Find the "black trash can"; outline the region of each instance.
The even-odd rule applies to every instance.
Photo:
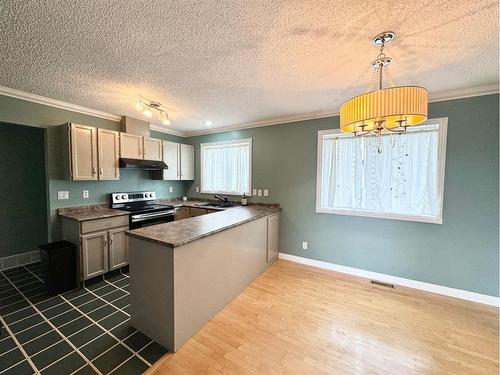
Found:
[[[76,245],[67,241],[58,241],[55,242],[39,246],[44,279],[47,289],[50,294],[56,294],[65,292],[77,288],[77,268]]]

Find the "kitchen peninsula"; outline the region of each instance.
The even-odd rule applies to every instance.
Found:
[[[131,300],[131,324],[135,327],[168,349],[175,351],[268,267],[278,256],[278,236],[279,206],[250,206],[231,208],[220,212],[128,231],[129,241],[130,284]]]

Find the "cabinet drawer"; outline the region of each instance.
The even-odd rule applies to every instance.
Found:
[[[129,226],[129,215],[124,215],[115,217],[99,219],[95,220],[83,221],[81,224],[81,234],[86,233],[118,227],[123,226]]]
[[[190,217],[192,217],[204,215],[208,212],[207,211],[206,209],[196,208],[190,207],[189,209],[190,213]]]

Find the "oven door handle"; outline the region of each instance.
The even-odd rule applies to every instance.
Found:
[[[149,213],[134,215],[131,216],[131,221],[133,222],[142,221],[147,219],[154,218],[169,216],[173,216],[175,213],[174,209],[169,211],[165,211],[153,213]]]

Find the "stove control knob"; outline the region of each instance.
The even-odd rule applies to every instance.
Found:
[[[127,199],[127,195],[122,195],[121,198],[123,199]]]
[[[116,195],[115,198],[116,200],[120,200],[122,198],[118,195]]]

